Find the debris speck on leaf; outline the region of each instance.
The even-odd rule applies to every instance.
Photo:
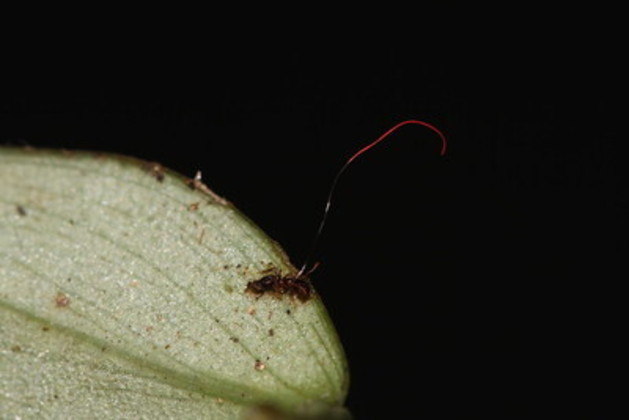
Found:
[[[194,178],[187,180],[186,183],[190,189],[201,191],[211,196],[215,200],[221,204],[225,205],[229,203],[224,199],[216,194],[205,185],[202,181],[202,176],[201,171],[197,171]]]
[[[70,298],[66,295],[60,292],[56,295],[55,299],[55,303],[57,307],[67,307],[70,303]]]
[[[159,163],[155,162],[146,162],[144,169],[159,182],[163,182],[165,178],[164,168]]]
[[[266,367],[266,366],[263,362],[258,359],[257,359],[254,364],[254,369],[260,371],[264,370]]]
[[[16,210],[18,214],[18,215],[22,216],[26,216],[27,214],[27,213],[24,207],[20,205],[18,205],[16,206]]]

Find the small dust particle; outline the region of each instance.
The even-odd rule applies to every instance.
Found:
[[[224,399],[218,397],[214,399],[215,402],[219,404],[220,404],[224,403]]]
[[[266,367],[266,366],[263,362],[258,359],[257,359],[254,364],[254,369],[258,371],[261,371],[265,369]]]
[[[11,347],[11,351],[16,353],[21,352],[22,349],[21,348],[19,345],[15,345]]]
[[[169,344],[165,345],[164,347],[166,350],[170,348],[172,346]]]
[[[197,171],[194,178],[186,180],[186,183],[190,189],[195,190],[199,189],[200,191],[205,186],[202,181],[202,176],[201,171]]]
[[[199,209],[200,202],[194,202],[196,203],[191,203],[191,204],[187,206],[188,211],[195,211]]]
[[[42,329],[42,331],[46,332],[50,330],[50,327],[46,326],[43,326]]]
[[[235,343],[239,343],[239,339],[236,337],[230,337],[230,340]]]
[[[223,268],[224,269],[226,270],[229,269],[229,265],[224,265]]]
[[[154,327],[152,326],[147,326],[146,328],[145,326],[145,331],[148,332],[149,332],[153,331]]]
[[[257,310],[253,307],[249,307],[247,311],[248,314],[251,315],[255,315],[256,311]]]
[[[18,215],[22,216],[26,216],[27,214],[27,213],[24,207],[20,205],[18,205],[16,206],[16,210],[18,214]]]
[[[63,293],[59,292],[56,296],[55,299],[55,303],[57,307],[66,307],[70,304],[70,300],[68,296]]]
[[[268,333],[270,337],[271,336],[274,336],[274,331],[273,329],[269,329]]]
[[[159,182],[163,182],[165,177],[164,170],[164,169],[159,163],[153,162],[148,162],[145,166],[146,171],[152,176]]]
[[[137,280],[133,280],[127,284],[131,287],[136,287],[140,284],[139,283]]]

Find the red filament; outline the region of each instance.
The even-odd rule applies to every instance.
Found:
[[[436,127],[426,122],[418,120],[406,120],[395,125],[382,134],[381,136],[358,151],[348,159],[335,176],[328,194],[323,215],[318,229],[313,240],[310,250],[298,274],[298,277],[302,275],[306,269],[309,262],[312,257],[326,221],[331,204],[332,197],[339,179],[349,165],[358,157],[385,139],[401,127],[410,124],[420,125],[428,128],[439,136],[442,143],[440,155],[445,155],[447,147],[447,140],[444,134]]]
[[[447,140],[444,134],[437,128],[431,124],[423,121],[417,120],[407,120],[397,124],[389,129],[378,138],[374,141],[361,149],[355,153],[352,157],[350,157],[346,163],[346,165],[350,163],[358,157],[382,141],[394,132],[404,125],[413,124],[421,125],[426,127],[438,134],[442,142],[442,147],[439,155],[445,155],[447,147]]]

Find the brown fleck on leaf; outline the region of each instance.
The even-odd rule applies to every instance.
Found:
[[[61,292],[60,292],[56,295],[55,299],[55,303],[57,307],[67,307],[70,303],[70,299],[68,296]]]
[[[146,171],[152,176],[159,182],[163,182],[165,178],[164,168],[158,163],[154,162],[147,162],[144,166]]]

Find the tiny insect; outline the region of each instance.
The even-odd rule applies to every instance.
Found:
[[[259,297],[265,294],[270,294],[280,298],[283,296],[289,296],[297,299],[302,302],[306,302],[312,297],[314,292],[310,280],[306,275],[288,276],[283,276],[278,273],[273,273],[264,276],[257,280],[248,282],[245,291],[253,294]]]

